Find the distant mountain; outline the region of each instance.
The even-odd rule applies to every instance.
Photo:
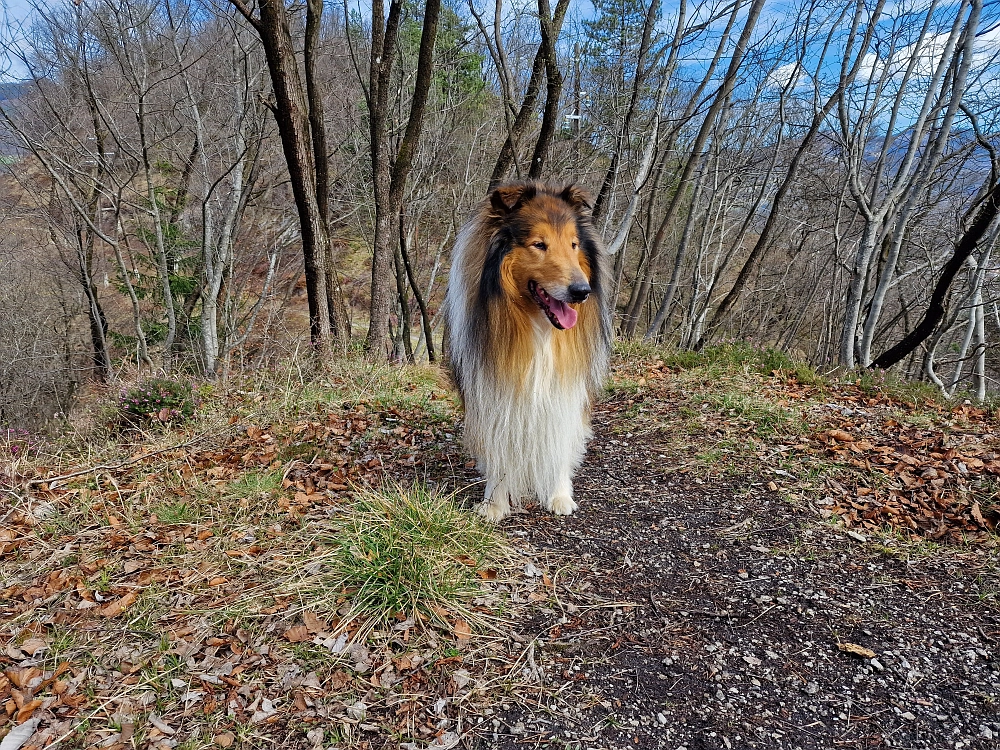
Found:
[[[3,101],[16,98],[21,93],[26,82],[17,81],[19,82],[14,82],[0,83],[0,101]]]

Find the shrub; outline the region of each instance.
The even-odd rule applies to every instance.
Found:
[[[167,423],[176,423],[185,421],[193,415],[196,405],[192,387],[190,383],[164,378],[151,378],[129,389],[123,390],[119,398],[118,409],[119,421],[132,425],[152,422]]]

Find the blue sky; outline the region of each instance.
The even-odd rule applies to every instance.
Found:
[[[2,26],[6,27],[8,19],[16,23],[28,20],[31,12],[31,0],[0,0],[0,21],[4,22]],[[14,78],[22,78],[25,71],[21,66],[9,60],[4,52],[0,50],[0,82]]]

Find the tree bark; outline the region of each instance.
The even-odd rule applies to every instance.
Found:
[[[556,41],[557,33],[554,28],[548,0],[538,0],[538,7],[541,36],[540,49],[544,51],[546,78],[547,83],[546,98],[542,121],[529,168],[528,179],[539,179],[542,174],[556,126],[563,82],[563,77],[559,68],[556,50]]]
[[[916,327],[899,342],[876,358],[871,364],[872,368],[888,369],[902,360],[925,341],[935,330],[947,311],[947,297],[952,283],[962,266],[974,251],[1000,213],[1000,183],[994,183],[978,209],[972,223],[962,236],[956,246],[954,253],[942,269],[941,275],[931,296],[926,313]]]
[[[287,11],[283,0],[259,0],[260,17],[256,18],[242,0],[229,0],[259,33],[264,50],[275,98],[273,110],[278,128],[300,224],[309,311],[311,343],[320,355],[332,353],[335,334],[340,347],[347,346],[346,320],[332,321],[331,308],[344,311],[343,301],[337,302],[340,288],[328,289],[328,282],[334,270],[327,267],[331,256],[329,231],[325,211],[327,189],[326,177],[320,182],[320,174],[325,175],[325,135],[313,130],[311,117],[319,116],[318,131],[322,130],[322,112],[311,113],[310,102],[318,99],[319,93],[313,83],[312,97],[308,96],[301,77],[291,35]],[[308,31],[314,35],[310,45],[309,64],[312,64],[322,5],[311,0],[306,12],[314,17]],[[314,77],[307,72],[307,82]]]
[[[373,4],[373,38],[369,100],[372,141],[371,146],[375,188],[374,194],[376,210],[371,285],[370,321],[364,348],[373,356],[390,356],[389,315],[393,294],[391,290],[393,255],[392,246],[396,238],[396,225],[404,197],[406,183],[420,139],[427,100],[433,73],[433,57],[441,0],[426,0],[413,96],[406,128],[390,168],[384,136],[387,116],[388,82],[399,24],[399,3],[394,0],[390,7],[389,20],[384,29],[376,36],[375,27],[381,27],[381,1],[375,0]],[[374,44],[377,39],[381,39],[382,45]]]

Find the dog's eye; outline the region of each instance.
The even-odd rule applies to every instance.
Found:
[[[543,241],[539,241],[532,243],[532,247],[538,250],[542,251],[546,251],[547,247]]]
[[[572,244],[572,248],[573,250],[577,250],[578,248],[578,244],[575,240]]]

